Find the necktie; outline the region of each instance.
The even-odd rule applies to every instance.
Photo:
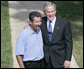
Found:
[[[50,42],[51,42],[52,36],[52,26],[51,25],[52,21],[49,21],[48,33]]]

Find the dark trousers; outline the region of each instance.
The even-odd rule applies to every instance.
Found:
[[[45,67],[48,68],[65,68],[63,67],[65,66],[61,65],[54,67],[51,62],[51,59],[49,58],[48,62],[45,63]]]
[[[45,63],[45,67],[48,68],[53,68],[50,57],[48,61],[48,62]]]
[[[23,62],[26,69],[27,68],[45,68],[45,62],[43,58],[42,60],[34,61],[29,61]]]

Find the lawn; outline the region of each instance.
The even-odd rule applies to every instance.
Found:
[[[12,68],[13,66],[12,53],[11,39],[11,35],[10,24],[9,20],[8,7],[8,2],[6,1],[1,1],[1,68]]]
[[[73,45],[73,54],[80,68],[83,68],[83,1],[53,1],[56,5],[57,9],[56,12],[57,10],[56,16],[61,17],[70,21],[72,33]]]

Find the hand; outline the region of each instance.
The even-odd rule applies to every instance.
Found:
[[[25,30],[28,26],[28,24],[24,26],[24,28]]]
[[[65,60],[64,63],[64,68],[70,68],[70,61]]]
[[[23,65],[21,65],[20,68],[25,68],[25,66]]]

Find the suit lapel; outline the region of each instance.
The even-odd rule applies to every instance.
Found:
[[[55,24],[52,37],[52,43],[55,38],[57,36],[55,35],[58,27],[59,21],[57,17],[55,23]]]
[[[44,24],[44,30],[45,36],[47,41],[49,41],[48,33],[47,24],[47,19],[46,17]]]
[[[45,32],[45,37],[48,42],[50,42],[49,39],[47,26],[47,18],[45,19],[43,25],[44,23],[43,27],[44,25],[43,32],[44,34]],[[56,18],[56,20],[53,32],[52,38],[52,42],[53,42],[56,36],[55,34],[57,34],[57,29],[59,22],[59,18]]]

